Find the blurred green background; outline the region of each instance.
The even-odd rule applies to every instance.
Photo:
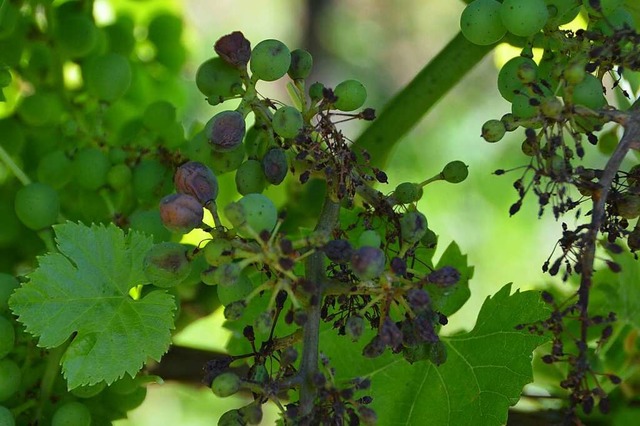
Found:
[[[454,239],[475,267],[475,275],[471,283],[471,299],[461,311],[452,317],[443,332],[449,333],[472,328],[479,308],[485,298],[510,281],[516,288],[527,289],[544,284],[549,279],[541,273],[541,265],[550,254],[562,228],[550,216],[538,220],[536,199],[528,199],[519,214],[509,218],[508,208],[518,197],[511,184],[520,176],[518,171],[499,177],[491,174],[496,169],[517,167],[527,160],[520,154],[521,132],[510,133],[499,144],[487,144],[480,136],[480,128],[487,119],[500,118],[511,107],[500,96],[496,87],[497,63],[506,61],[494,53],[486,57],[459,85],[437,104],[402,141],[394,152],[388,167],[389,184],[379,186],[380,191],[389,192],[402,181],[421,181],[438,173],[447,162],[457,159],[469,164],[470,178],[458,185],[437,182],[427,187],[419,208],[427,215],[430,226],[439,236],[440,252]],[[106,24],[120,14],[134,14],[143,21],[159,11],[170,10],[182,14],[184,21],[184,42],[188,50],[187,66],[182,70],[183,86],[175,99],[182,99],[181,115],[186,129],[209,118],[221,108],[209,107],[195,88],[194,75],[199,64],[213,55],[213,43],[222,35],[240,29],[253,44],[268,38],[280,39],[291,48],[304,47],[314,55],[315,69],[313,78],[330,86],[352,77],[363,82],[369,91],[369,105],[380,112],[387,101],[411,79],[459,30],[459,16],[464,7],[463,1],[421,0],[373,1],[369,0],[273,0],[260,2],[253,0],[146,0],[140,1],[96,0],[95,11],[98,22]],[[217,399],[207,388],[194,388],[168,382],[150,386],[147,401],[117,425],[212,425],[228,409],[244,405],[239,398]],[[221,328],[222,317],[219,312],[194,324],[175,337],[178,344],[222,351],[228,334]],[[283,85],[277,82],[258,86],[262,95],[288,101]],[[355,139],[365,124],[357,123],[343,129],[348,138]],[[275,416],[265,415],[264,424],[273,424]],[[508,52],[500,46],[496,52]]]

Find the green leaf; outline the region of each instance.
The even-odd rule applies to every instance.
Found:
[[[357,376],[371,378],[372,386],[368,392],[373,398],[372,407],[378,415],[379,424],[390,425],[422,425],[426,424],[460,426],[469,425],[505,425],[509,407],[518,401],[523,386],[532,381],[532,351],[549,338],[514,329],[518,324],[534,322],[547,317],[548,312],[537,291],[516,292],[510,296],[510,283],[492,297],[487,299],[480,310],[475,328],[470,332],[442,339],[448,352],[447,360],[438,367],[426,361],[409,364],[401,357],[387,352],[380,357],[373,359],[362,358],[360,351],[366,340],[360,345],[328,344],[327,340],[333,338],[331,332],[323,333],[322,343],[340,380]]]
[[[168,350],[175,306],[173,297],[162,290],[152,291],[136,301],[128,293],[132,287],[148,282],[142,270],[142,262],[145,254],[152,245],[152,239],[137,232],[125,233],[111,223],[108,227],[95,225],[90,227],[69,222],[54,227],[59,253],[49,253],[39,259],[39,266],[30,276],[30,281],[14,292],[8,304],[29,333],[39,338],[39,346],[51,348],[60,346],[71,337],[71,341],[62,358],[62,367],[69,389],[102,381],[110,383],[127,373],[134,377],[148,358],[158,360]]]
[[[621,271],[617,273],[612,272],[610,269],[602,268],[595,273],[593,278],[595,298],[601,298],[603,312],[612,311],[616,312],[618,319],[633,324],[636,328],[640,328],[640,317],[637,312],[640,312],[640,282],[637,280],[640,275],[640,264],[630,252],[624,252],[618,255],[611,255],[613,260],[620,265]]]

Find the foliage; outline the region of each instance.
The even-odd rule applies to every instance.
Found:
[[[640,214],[640,168],[622,166],[629,150],[639,150],[640,122],[637,106],[640,37],[636,31],[637,9],[621,0],[470,0],[460,18],[461,31],[380,113],[367,106],[367,87],[351,77],[332,87],[313,80],[313,54],[273,39],[251,42],[239,30],[222,36],[214,43],[215,54],[192,72],[211,119],[185,132],[177,112],[183,103],[180,75],[185,59],[180,16],[162,11],[148,15],[118,15],[110,25],[95,22],[92,1],[4,1],[0,6],[0,102],[4,102],[0,145],[0,246],[2,250],[0,284],[0,415],[17,424],[109,424],[143,403],[155,368],[172,377],[175,367],[166,356],[172,332],[220,308],[233,335],[224,354],[211,354],[202,379],[218,398],[248,394],[252,400],[221,415],[220,425],[260,424],[265,403],[276,408],[282,424],[506,424],[526,384],[535,379],[558,404],[565,424],[578,424],[598,407],[602,416],[615,409],[622,419],[637,399],[637,284],[633,278],[640,246],[640,224],[630,225]],[[542,270],[566,283],[561,290],[513,292],[508,284],[484,302],[472,331],[446,336],[441,329],[469,299],[474,271],[457,242],[449,244],[435,261],[439,239],[420,200],[434,182],[454,186],[470,177],[467,164],[453,159],[435,175],[382,190],[390,180],[383,169],[393,148],[427,111],[501,40],[522,50],[500,70],[496,92],[511,104],[511,112],[487,121],[479,132],[492,144],[521,128],[524,134],[520,173],[513,186],[518,194],[508,213],[517,215],[526,197],[537,199],[540,216],[574,214],[575,226],[562,223],[562,236]],[[287,86],[289,101],[263,97],[264,84],[277,81]],[[372,122],[354,143],[343,132],[343,122]],[[604,165],[584,162],[592,144],[608,155]],[[564,28],[577,17],[587,24],[582,30]],[[199,239],[195,246],[183,242],[184,233]]]

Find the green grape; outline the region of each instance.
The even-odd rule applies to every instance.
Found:
[[[120,394],[112,392],[105,392],[103,400],[107,408],[112,412],[118,412],[125,413],[139,407],[145,400],[147,393],[147,388],[144,386],[137,386],[131,393],[125,394]]]
[[[299,134],[303,127],[303,117],[299,110],[291,106],[285,106],[278,109],[273,116],[272,123],[273,130],[280,136],[284,138],[293,138]]]
[[[157,243],[168,240],[172,233],[166,228],[164,226],[162,222],[159,210],[155,208],[151,210],[139,210],[130,215],[129,220],[129,227],[134,230],[142,232],[152,236],[155,243]]]
[[[156,200],[156,197],[163,192],[163,186],[170,176],[169,170],[159,161],[153,158],[149,158],[143,160],[133,168],[132,175],[132,183],[134,193],[138,200],[145,202]]]
[[[583,81],[573,87],[573,96],[572,98],[573,104],[582,105],[588,108],[596,110],[605,106],[607,102],[603,94],[603,88],[599,79],[591,74],[586,74]]]
[[[288,72],[289,77],[293,79],[304,79],[308,77],[311,72],[313,64],[313,60],[312,56],[308,51],[301,49],[296,49],[291,52],[291,63]]]
[[[510,132],[516,129],[517,129],[518,126],[514,117],[512,113],[507,113],[502,116],[500,120],[503,124],[507,132]]]
[[[518,70],[526,64],[534,68],[538,68],[533,60],[529,58],[520,56],[511,59],[502,67],[498,75],[498,89],[503,98],[509,102],[513,102],[513,100],[516,95],[516,91],[520,91],[524,86],[522,82],[518,77]]]
[[[218,421],[217,426],[243,426],[247,424],[243,417],[239,409],[234,409],[229,411],[228,411],[223,414]]]
[[[107,182],[113,189],[117,190],[121,190],[127,187],[131,181],[132,177],[132,171],[127,165],[122,163],[123,164],[116,164],[110,168],[107,174]]]
[[[233,321],[240,319],[243,315],[247,306],[243,300],[238,300],[240,301],[235,301],[225,306],[224,312],[223,313],[226,320]]]
[[[116,53],[108,53],[101,56],[91,58],[83,68],[83,77],[88,91],[97,98],[108,102],[112,102],[123,96],[131,84],[132,78],[132,70],[129,61],[124,57]]]
[[[245,134],[246,124],[243,115],[237,111],[223,111],[213,116],[206,124],[204,131],[208,138],[209,142],[215,150],[223,152],[232,150],[242,143]]]
[[[7,358],[0,360],[0,402],[6,401],[8,399],[16,393],[20,387],[22,382],[22,373],[19,366],[13,361]]]
[[[153,131],[161,133],[165,130],[168,124],[176,121],[176,108],[170,103],[166,101],[156,101],[147,106],[143,114],[143,122],[144,126]]]
[[[309,88],[309,97],[310,97],[312,101],[316,102],[322,99],[323,97],[324,86],[323,84],[319,82],[314,82]]]
[[[14,276],[4,273],[0,273],[0,312],[8,311],[8,302],[9,298],[15,289],[19,288],[19,282]]]
[[[90,53],[96,45],[98,41],[98,31],[92,19],[82,14],[72,14],[63,17],[57,24],[54,36],[59,45],[60,51],[65,55],[71,58],[78,58],[83,57]]]
[[[236,263],[225,263],[219,266],[213,273],[213,277],[212,278],[213,282],[221,286],[235,286],[238,282],[242,271],[240,266]]]
[[[502,139],[506,132],[506,128],[504,124],[501,120],[492,119],[484,123],[482,127],[482,131],[481,136],[488,142],[497,142]]]
[[[70,182],[73,176],[72,166],[72,162],[63,150],[55,150],[44,156],[40,160],[37,170],[37,176],[39,181],[46,182],[55,189],[60,189]]]
[[[58,121],[60,117],[61,107],[59,100],[54,94],[48,93],[38,92],[33,95],[24,98],[18,107],[17,114],[27,125],[36,127],[54,123]]]
[[[614,203],[615,208],[618,215],[626,219],[632,219],[637,218],[640,214],[640,196],[636,194],[629,193],[625,193],[618,198]]]
[[[126,57],[132,53],[135,47],[136,41],[133,33],[135,24],[132,18],[128,16],[120,16],[114,23],[103,27],[107,39],[108,49],[111,52],[117,53]]]
[[[154,16],[151,20],[148,27],[148,39],[156,45],[170,44],[181,38],[183,27],[183,22],[178,16],[168,13],[161,13]]]
[[[143,270],[148,280],[154,285],[161,288],[168,288],[176,286],[186,278],[191,273],[191,265],[187,257],[186,250],[184,246],[178,243],[170,242],[164,242],[153,246],[146,254],[143,263]]]
[[[436,247],[438,238],[434,231],[430,230],[432,229],[427,229],[427,230],[423,236],[420,241],[421,244],[427,248],[431,249]]]
[[[50,226],[56,223],[60,208],[60,201],[57,193],[53,188],[46,184],[42,183],[33,183],[21,188],[16,194],[14,207],[16,214],[22,223],[29,228],[35,230],[39,230]]]
[[[88,408],[82,403],[75,401],[67,402],[58,407],[54,413],[51,422],[51,426],[89,426],[91,423],[91,414]]]
[[[287,72],[291,63],[291,53],[285,44],[280,41],[272,39],[262,41],[255,46],[251,52],[250,69],[254,77],[266,81],[274,81],[284,76]]]
[[[267,197],[261,194],[247,194],[240,199],[237,203],[242,207],[247,225],[251,227],[255,232],[259,233],[264,230],[270,231],[275,227],[277,220],[277,209],[271,200]]]
[[[400,227],[402,240],[411,244],[418,242],[426,233],[428,226],[427,218],[421,213],[415,210],[410,210],[403,215],[400,220]]]
[[[579,0],[545,0],[549,14],[549,18],[547,22],[547,25],[552,28],[567,24],[576,18],[580,11]]]
[[[569,85],[575,85],[581,83],[584,79],[586,75],[585,64],[581,62],[567,64],[567,67],[563,71],[563,75],[565,82]]]
[[[217,285],[217,294],[220,301],[225,306],[235,301],[244,299],[248,295],[250,294],[253,289],[253,285],[251,281],[244,271],[243,271],[237,280],[234,285]]]
[[[10,410],[6,407],[0,405],[0,425],[5,426],[15,426],[15,419],[13,415]]]
[[[15,344],[15,331],[12,323],[8,319],[3,316],[0,316],[0,359],[4,358],[7,355],[12,352]]]
[[[25,144],[25,136],[22,125],[13,117],[2,119],[0,119],[0,135],[2,135],[3,147],[10,154],[19,154],[24,146]]]
[[[540,105],[540,112],[546,117],[550,118],[555,119],[559,118],[563,110],[564,106],[562,102],[558,98],[551,96],[542,98]]]
[[[260,402],[256,401],[239,409],[238,410],[243,419],[247,424],[252,425],[257,425],[261,424],[263,417],[263,413]]]
[[[377,247],[363,246],[353,252],[351,259],[351,268],[354,274],[361,280],[366,281],[378,278],[383,273],[385,266],[385,255],[383,251]]]
[[[230,241],[222,236],[220,236],[208,242],[204,249],[204,256],[208,264],[215,267],[218,267],[225,263],[230,263],[233,259],[234,248]]]
[[[226,63],[221,57],[216,57],[203,62],[196,72],[195,82],[200,92],[208,98],[208,102],[213,105],[223,102],[226,98],[230,98],[242,93],[242,79],[239,70]]]
[[[421,198],[423,194],[423,190],[421,186],[417,184],[409,182],[403,182],[396,187],[393,194],[397,202],[403,204],[407,204],[412,203],[417,201]]]
[[[238,392],[242,384],[242,380],[233,372],[226,372],[219,375],[212,380],[211,388],[214,394],[219,397],[227,397],[232,395]]]
[[[373,230],[364,230],[358,238],[357,247],[369,246],[372,247],[380,247],[382,240],[380,235],[377,231]]]
[[[504,0],[500,10],[500,15],[505,28],[511,33],[518,36],[525,37],[532,36],[537,33],[543,28],[547,21],[549,14],[544,0]]]
[[[256,160],[248,160],[243,163],[240,166],[236,171],[235,180],[237,190],[241,195],[245,195],[253,193],[260,193],[264,190],[266,183],[266,178],[263,170],[262,163]]]
[[[262,160],[262,167],[267,181],[274,185],[279,185],[283,181],[287,174],[288,170],[288,163],[286,153],[282,148],[271,148],[264,156]]]
[[[450,162],[443,168],[442,175],[445,180],[450,183],[459,183],[463,181],[467,178],[468,174],[468,166],[461,161],[457,160]]]
[[[220,175],[238,169],[241,165],[245,157],[245,144],[239,144],[237,147],[231,150],[223,152],[212,150],[208,163],[215,174]]]
[[[461,15],[460,22],[461,33],[471,42],[477,45],[489,45],[497,42],[505,36],[506,30],[500,17],[500,2],[493,0],[474,0],[466,6]]]
[[[334,95],[338,98],[334,104],[335,108],[342,111],[352,111],[363,106],[367,97],[367,93],[366,89],[362,83],[356,80],[345,80],[337,85],[334,90]]]
[[[106,382],[100,382],[93,385],[86,385],[75,388],[69,392],[79,398],[87,399],[95,396],[101,393],[106,387]]]
[[[537,66],[528,62],[524,62],[520,64],[517,70],[517,77],[521,83],[526,84],[535,82],[537,71]]]
[[[75,181],[80,187],[90,190],[96,190],[107,183],[107,175],[111,166],[110,162],[106,154],[98,148],[92,147],[85,147],[76,154],[73,160],[73,169]]]
[[[596,16],[607,16],[611,15],[614,11],[623,5],[624,0],[600,0],[596,3],[595,1],[591,0],[582,0],[583,5],[589,14]],[[599,3],[599,7],[593,7],[592,4],[596,4]]]
[[[538,107],[530,103],[530,97],[526,95],[521,94],[517,94],[512,100],[512,114],[515,119],[520,120],[526,120],[534,117],[538,115],[539,109]]]

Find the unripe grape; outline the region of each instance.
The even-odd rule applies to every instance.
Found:
[[[88,55],[96,45],[98,40],[98,31],[92,19],[87,16],[80,14],[71,14],[62,18],[57,24],[54,35],[60,50],[63,54],[71,58],[78,58]]]
[[[571,85],[575,85],[581,83],[584,79],[586,75],[585,67],[584,63],[580,62],[575,62],[569,64],[563,71],[563,76],[567,84]]]
[[[176,121],[176,107],[167,101],[157,101],[148,105],[145,109],[142,120],[145,127],[156,132],[161,133],[163,132],[168,124]]]
[[[130,55],[134,49],[136,44],[136,40],[134,36],[134,27],[135,23],[131,17],[126,15],[118,17],[114,23],[103,27],[107,39],[108,49],[109,51],[120,54],[126,57]]]
[[[93,385],[85,385],[75,388],[69,392],[79,398],[86,399],[91,398],[101,393],[106,387],[106,383],[104,381]]]
[[[428,225],[426,217],[422,213],[412,210],[404,214],[400,219],[400,227],[402,240],[411,244],[418,242],[426,233]]]
[[[15,426],[15,419],[11,411],[7,408],[3,406],[0,406],[0,425],[7,426]]]
[[[447,164],[443,169],[442,174],[445,181],[452,183],[459,183],[463,181],[467,178],[468,174],[468,166],[461,161],[456,160]]]
[[[233,372],[226,372],[219,375],[212,380],[211,388],[214,394],[219,397],[227,397],[232,395],[236,393],[240,390],[242,384],[242,380]]]
[[[263,417],[263,413],[259,401],[250,404],[239,409],[239,412],[245,422],[250,425],[259,425],[262,421]]]
[[[432,229],[427,229],[427,230],[419,242],[427,248],[434,248],[437,244],[437,236],[434,231],[430,230]]]
[[[423,194],[423,190],[421,186],[417,184],[409,182],[405,182],[398,185],[395,189],[393,194],[397,202],[403,204],[407,204],[412,203],[417,201],[421,198]]]
[[[500,10],[500,15],[505,28],[512,34],[523,37],[529,37],[539,32],[544,26],[548,18],[549,14],[544,0],[504,0]]]
[[[51,422],[51,426],[89,426],[91,423],[91,414],[87,406],[79,402],[73,401],[62,404],[57,408],[53,415]]]
[[[201,226],[204,213],[203,207],[197,199],[190,195],[184,194],[172,194],[163,198],[160,202],[160,216],[165,227],[173,232],[183,233],[187,233],[200,226]]]
[[[132,183],[134,194],[137,199],[143,202],[147,202],[152,200],[156,200],[158,196],[164,192],[163,187],[165,181],[169,179],[170,170],[166,167],[158,160],[154,158],[148,158],[143,160],[133,168]]]
[[[128,186],[131,181],[132,177],[132,172],[130,168],[125,164],[116,164],[110,168],[107,174],[107,182],[113,189],[117,190],[121,190]]]
[[[224,36],[217,40],[214,46],[215,52],[226,62],[234,67],[243,68],[248,64],[251,56],[251,50],[250,43],[241,32],[236,31]]]
[[[241,144],[245,134],[245,121],[243,115],[237,111],[222,111],[210,119],[205,126],[205,131],[209,141],[215,150],[222,151],[229,151],[234,149]]]
[[[379,247],[382,241],[382,240],[378,232],[374,230],[365,230],[359,235],[357,247],[369,246],[372,247]]]
[[[241,273],[235,284],[231,285],[218,285],[216,289],[219,301],[224,305],[227,305],[235,301],[242,300],[251,293],[253,289],[253,285],[246,273]]]
[[[614,201],[615,208],[618,215],[626,219],[634,219],[640,215],[640,195],[629,193],[625,193],[618,199]]]
[[[143,268],[145,275],[153,285],[163,288],[168,288],[176,286],[186,278],[191,273],[191,265],[186,255],[186,251],[185,247],[178,243],[170,242],[164,242],[153,246],[148,250],[143,261]]]
[[[385,257],[384,253],[380,248],[365,246],[356,250],[351,257],[351,268],[354,274],[360,279],[364,281],[371,280],[379,277],[383,273],[385,266]]]
[[[537,116],[539,112],[538,106],[532,105],[530,101],[531,98],[529,96],[521,94],[516,94],[512,100],[512,114],[515,119],[521,120],[525,120],[530,119]]]
[[[246,195],[252,193],[260,193],[263,191],[266,184],[266,178],[263,169],[262,163],[256,160],[248,160],[241,164],[237,171],[236,170],[235,180],[237,191],[242,195]]]
[[[559,119],[563,110],[564,106],[560,100],[554,96],[546,96],[541,101],[540,108],[540,112],[546,117],[554,119]]]
[[[367,97],[367,93],[366,89],[362,83],[356,80],[345,80],[336,86],[333,92],[337,99],[334,105],[335,108],[342,111],[352,111],[363,106]]]
[[[257,233],[259,233],[265,230],[270,232],[275,227],[277,220],[277,209],[271,200],[262,194],[247,194],[237,202],[229,204],[225,209],[225,213],[234,226],[241,231],[247,225]]]
[[[195,82],[200,92],[208,98],[208,101],[212,106],[222,102],[227,98],[231,98],[243,92],[242,79],[239,70],[228,64],[221,57],[216,57],[203,62],[196,72]]]
[[[279,185],[284,179],[288,171],[288,161],[284,150],[280,148],[273,148],[265,154],[262,160],[262,168],[266,179],[270,184]]]
[[[512,113],[507,113],[502,116],[500,120],[503,124],[505,128],[505,130],[509,132],[515,130],[518,126],[514,117]]]
[[[246,422],[238,409],[234,409],[224,413],[220,418],[218,422],[218,426],[245,426]]]
[[[254,48],[251,53],[250,67],[252,74],[260,80],[269,81],[274,81],[284,76],[287,72],[290,66],[291,60],[291,53],[285,44],[277,40],[269,39],[260,42]]]
[[[203,205],[215,200],[218,193],[218,182],[216,177],[210,169],[202,163],[191,161],[178,167],[174,176],[174,184],[178,192],[191,195],[199,201]]]
[[[147,234],[153,236],[153,240],[157,243],[168,240],[171,236],[170,232],[163,224],[161,219],[159,210],[155,208],[151,210],[140,210],[136,211],[129,216],[129,225],[130,229],[136,230]]]
[[[585,8],[591,15],[598,16],[606,16],[610,15],[624,3],[624,0],[583,0],[583,4]]]
[[[54,94],[43,92],[38,92],[30,96],[23,98],[17,110],[18,115],[27,125],[36,127],[54,123],[60,118],[61,108],[59,101]]]
[[[208,163],[215,175],[220,175],[238,169],[243,162],[245,155],[245,143],[237,145],[239,146],[229,151],[222,152],[215,150],[211,151],[211,155],[208,159]]]
[[[482,137],[488,142],[496,142],[502,139],[506,131],[504,123],[500,120],[493,119],[484,123],[482,127]]]
[[[21,188],[16,194],[14,206],[16,215],[24,225],[33,230],[39,230],[50,226],[57,222],[60,207],[60,203],[58,195],[56,191],[48,185],[43,183],[33,183]]]
[[[477,45],[489,45],[498,42],[507,33],[500,17],[500,2],[493,0],[474,0],[466,6],[461,15],[460,22],[460,27],[463,34],[469,41]]]
[[[246,304],[243,300],[239,300],[229,304],[225,306],[224,312],[223,313],[226,320],[232,321],[240,319],[244,313],[246,308]]]
[[[204,248],[204,256],[208,264],[215,267],[218,267],[224,263],[232,262],[234,250],[233,246],[229,240],[221,236],[220,236],[208,242]]]
[[[37,172],[38,180],[42,182],[46,182],[54,188],[59,190],[71,181],[73,175],[72,162],[63,150],[55,150],[41,158],[38,167]]]
[[[104,186],[107,182],[107,175],[111,166],[110,162],[106,154],[98,148],[92,147],[87,147],[80,150],[75,156],[73,160],[73,169],[75,181],[81,187],[92,191]]]
[[[581,105],[594,110],[599,109],[605,106],[607,102],[603,94],[603,87],[599,79],[591,74],[587,74],[582,82],[573,87],[573,97],[572,99],[574,104]]]
[[[83,69],[83,76],[88,91],[100,100],[111,102],[123,96],[130,86],[132,78],[132,71],[128,60],[121,55],[114,53],[107,53],[107,54],[93,58],[89,61]]]
[[[517,78],[522,84],[526,84],[534,82],[536,78],[537,72],[537,66],[527,61],[526,61],[519,64],[517,71]]]
[[[164,12],[154,15],[148,26],[147,36],[149,40],[157,46],[167,44],[173,43],[181,37],[183,29],[183,23],[181,18],[172,13]]]
[[[316,102],[322,99],[323,98],[323,94],[324,86],[323,84],[319,82],[314,82],[309,88],[309,97],[310,97],[312,101]]]
[[[516,91],[522,90],[524,84],[518,76],[518,71],[523,67],[525,67],[537,69],[537,66],[533,60],[529,58],[521,56],[517,56],[509,60],[501,69],[498,76],[498,88],[500,93],[505,100],[512,102],[516,95]]]
[[[288,72],[289,77],[293,79],[304,79],[308,77],[311,72],[313,64],[313,60],[312,56],[308,51],[301,49],[296,49],[291,52],[291,63]]]
[[[291,106],[285,106],[278,109],[275,113],[272,119],[272,126],[274,131],[280,136],[284,138],[293,138],[299,134],[303,127],[303,117],[299,110]]]
[[[22,380],[22,374],[19,366],[11,359],[7,358],[0,360],[0,403],[8,399],[16,393],[20,387]]]
[[[228,287],[235,286],[239,280],[242,271],[240,266],[236,263],[225,263],[216,268],[213,274],[213,279],[215,283],[221,286],[226,286]]]
[[[577,0],[545,0],[549,14],[549,18],[546,25],[552,28],[564,25],[574,20],[579,13],[581,8]]]
[[[15,331],[12,323],[7,319],[3,316],[0,315],[0,359],[4,358],[7,355],[12,352],[15,344]]]

